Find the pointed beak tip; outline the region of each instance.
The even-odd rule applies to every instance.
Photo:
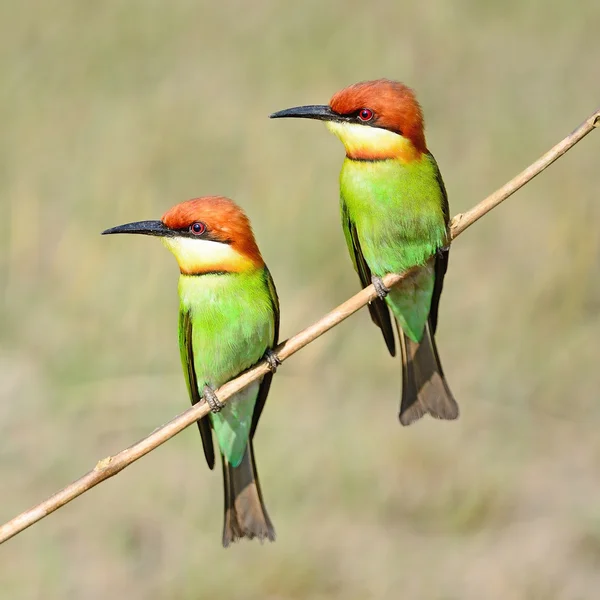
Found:
[[[100,235],[115,234],[138,234],[156,236],[162,236],[169,235],[171,232],[167,226],[161,221],[141,221],[139,222],[129,223],[104,230]]]
[[[274,119],[286,117],[289,109],[285,109],[283,110],[277,111],[270,114],[269,117],[270,119]]]
[[[321,120],[334,120],[340,117],[327,105],[306,105],[285,109],[272,113],[268,118],[301,118]]]

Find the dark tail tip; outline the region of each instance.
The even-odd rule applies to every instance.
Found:
[[[429,325],[427,325],[423,338],[419,344],[406,337],[400,330],[403,368],[403,383],[402,398],[399,418],[402,425],[410,425],[428,413],[434,418],[442,420],[453,420],[459,418],[459,407],[451,392],[444,376],[434,339],[430,332]]]
[[[425,386],[421,389],[415,401],[411,404],[401,409],[399,416],[400,423],[405,426],[409,425],[418,420],[427,414],[436,419],[443,420],[456,420],[459,416],[459,408],[457,402],[450,393],[440,393],[440,388],[447,388],[447,385],[436,383],[431,387],[438,388],[431,390],[427,390]]]
[[[237,522],[234,526],[233,523],[227,524],[224,527],[222,542],[225,548],[238,541],[244,538],[249,539],[258,539],[262,544],[265,540],[273,542],[277,539],[272,524],[263,522],[264,523],[254,523],[241,526]]]
[[[230,465],[223,459],[225,506],[224,524],[222,541],[224,547],[228,547],[231,543],[243,538],[251,539],[275,541],[276,537],[275,531],[264,504],[255,465],[251,441],[240,464],[237,468]]]

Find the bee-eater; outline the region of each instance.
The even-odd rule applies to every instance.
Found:
[[[275,532],[264,504],[258,478],[252,442],[278,360],[271,350],[278,342],[279,324],[279,305],[275,286],[258,248],[247,215],[232,201],[223,197],[203,197],[180,203],[165,213],[161,220],[135,222],[105,230],[104,234],[128,233],[158,236],[175,257],[180,269],[179,290],[179,344],[184,374],[192,405],[204,398],[211,407],[211,413],[198,421],[204,452],[209,468],[213,470],[215,459],[211,428],[215,434],[222,461],[224,485],[224,515],[223,543],[225,547],[242,537],[275,540]],[[213,390],[253,365],[266,356],[272,371],[238,393],[225,405],[219,402]]]
[[[403,367],[403,387],[399,418],[403,425],[408,425],[428,413],[438,419],[456,419],[459,411],[443,373],[434,338],[437,322],[439,301],[448,262],[449,211],[446,190],[436,162],[426,146],[422,111],[412,90],[400,82],[381,79],[354,84],[336,93],[327,105],[314,105],[291,108],[274,113],[271,118],[295,117],[321,120],[343,143],[346,153],[340,176],[342,222],[348,248],[363,287],[374,283],[378,296],[369,306],[371,318],[381,330],[390,353],[395,356],[395,341],[388,307],[392,311],[398,331]],[[390,272],[399,273],[415,266],[422,268],[389,291],[380,278]]]

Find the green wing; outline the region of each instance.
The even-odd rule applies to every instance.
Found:
[[[371,272],[364,258],[360,245],[356,228],[349,215],[343,199],[341,205],[343,230],[354,267],[358,274],[363,288],[368,287],[371,283]],[[393,330],[389,310],[384,300],[378,298],[369,303],[368,307],[372,320],[381,330],[388,349],[391,355],[395,356],[395,344]]]
[[[435,334],[437,326],[439,303],[443,287],[444,278],[448,267],[449,255],[449,248],[440,248],[437,253],[434,270],[435,270],[435,279],[429,315],[429,321],[432,334]],[[446,226],[448,227],[450,217],[449,214],[449,206],[446,188],[434,157],[430,152],[429,156],[435,168],[436,179],[442,193],[442,210]]]
[[[278,343],[280,323],[280,313],[279,302],[275,286],[269,271],[265,265],[264,270],[264,282],[268,289],[273,311],[274,327],[274,334],[271,348],[274,348]],[[264,376],[260,386],[254,409],[250,433],[250,440],[254,436],[258,422],[267,398],[273,377],[273,373],[270,372]]]
[[[192,334],[193,329],[191,316],[189,311],[180,311],[179,320],[179,338],[182,364],[184,365],[184,375],[192,404],[193,405],[197,404],[201,399],[198,389],[197,377],[195,372],[192,342],[193,337]],[[215,457],[209,418],[206,416],[197,421],[198,426],[202,440],[203,448],[206,460],[209,467],[212,471],[215,463]]]

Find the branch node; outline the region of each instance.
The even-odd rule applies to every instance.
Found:
[[[94,468],[94,471],[102,471],[106,469],[110,464],[112,460],[112,456],[110,456],[103,459],[99,460]]]
[[[458,213],[458,214],[454,216],[451,220],[449,224],[449,229],[451,230],[455,229],[462,220],[464,216],[464,213]]]

